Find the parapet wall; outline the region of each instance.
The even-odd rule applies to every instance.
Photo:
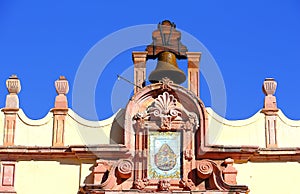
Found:
[[[96,169],[104,173],[101,165],[105,166],[107,161],[116,161],[122,158],[130,158],[132,153],[124,144],[124,131],[122,131],[123,121],[117,119],[119,114],[125,116],[120,112],[103,121],[90,121],[82,118],[69,108],[67,103],[68,81],[63,77],[56,81],[57,95],[54,106],[44,118],[37,120],[29,119],[19,106],[18,94],[20,90],[20,81],[14,76],[7,81],[8,92],[5,107],[1,109],[0,116],[0,163],[1,167],[0,176],[1,182],[0,193],[16,193],[20,194],[33,193],[40,193],[40,190],[52,184],[62,188],[62,193],[75,193],[83,185],[96,182]],[[286,176],[292,175],[294,181],[298,179],[300,153],[299,149],[300,145],[299,139],[300,135],[300,121],[291,120],[286,117],[281,110],[277,108],[275,93],[276,83],[273,79],[267,79],[264,83],[264,91],[266,95],[263,109],[247,119],[234,121],[225,119],[216,114],[211,108],[205,108],[207,119],[207,130],[204,134],[206,141],[202,151],[206,151],[202,157],[214,160],[228,160],[227,168],[229,174],[235,172],[232,179],[224,178],[226,182],[231,179],[231,183],[246,184],[255,193],[275,193],[287,191],[280,187],[280,183],[285,184],[292,194],[296,189],[294,182],[287,181],[283,182],[275,177],[279,174]],[[262,183],[265,179],[269,179],[276,183],[273,187],[269,185],[266,191],[266,182]],[[49,192],[56,192],[55,188],[51,186]],[[233,166],[239,171],[238,175]],[[67,184],[62,183],[67,179]],[[192,152],[191,158],[195,157]],[[59,178],[54,177],[59,174]]]

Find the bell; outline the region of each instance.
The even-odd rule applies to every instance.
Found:
[[[186,78],[185,73],[180,69],[178,67],[175,54],[174,54],[171,52],[165,52],[167,51],[160,53],[158,57],[158,62],[155,70],[151,72],[149,76],[149,81],[152,83],[156,83],[163,79],[161,78],[167,77],[177,84],[180,84],[184,82]]]

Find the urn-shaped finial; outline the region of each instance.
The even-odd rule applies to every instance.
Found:
[[[69,85],[67,79],[66,80],[65,76],[60,76],[58,80],[55,81],[56,92],[59,94],[67,95],[66,94],[68,93],[69,89]]]
[[[7,89],[10,94],[18,94],[20,92],[21,88],[20,80],[18,79],[17,75],[12,75],[9,77],[10,78],[6,80],[6,85]]]
[[[275,91],[276,91],[277,83],[274,78],[266,78],[263,84],[263,91],[265,95],[274,95]]]

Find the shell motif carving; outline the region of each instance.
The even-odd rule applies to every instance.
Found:
[[[213,166],[211,162],[206,160],[202,160],[198,162],[197,167],[197,174],[200,178],[205,179],[209,177],[213,172]]]
[[[172,95],[167,92],[162,93],[164,94],[158,96],[155,100],[154,105],[155,106],[148,109],[149,113],[152,114],[157,117],[174,117],[178,116],[179,112],[176,107],[177,99]]]

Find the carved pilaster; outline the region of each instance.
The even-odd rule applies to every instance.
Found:
[[[266,78],[263,84],[263,91],[266,96],[265,95],[264,103],[264,107],[262,111],[265,115],[265,127],[266,143],[266,147],[269,148],[273,147],[277,147],[277,133],[276,122],[278,109],[277,107],[276,98],[274,95],[277,85],[276,81],[272,78]]]
[[[194,92],[199,98],[200,94],[199,90],[200,82],[199,66],[201,55],[201,53],[199,52],[186,52],[188,61],[188,89],[193,92]]]
[[[134,51],[136,52],[132,52],[132,57],[134,65],[134,85],[135,83],[134,91],[135,93],[139,91],[139,89],[143,87],[145,85],[146,75],[146,69],[147,51],[141,51],[143,52]]]
[[[17,114],[19,109],[9,109],[5,108],[1,110],[4,112],[5,117],[4,126],[4,130],[3,145],[6,146],[13,146],[14,144],[15,134],[16,126],[16,122]]]
[[[55,146],[64,146],[64,139],[65,121],[66,117],[68,110],[69,109],[57,109],[55,108],[51,110],[53,113],[54,118],[53,125],[53,138],[52,145]]]
[[[53,113],[53,119],[54,117],[53,124],[53,138],[52,145],[55,146],[64,146],[64,133],[66,116],[68,111],[68,104],[66,95],[69,91],[69,87],[68,82],[64,76],[60,76],[59,80],[55,81],[55,85],[57,93],[58,94],[55,100],[55,105],[53,109],[51,110]]]

